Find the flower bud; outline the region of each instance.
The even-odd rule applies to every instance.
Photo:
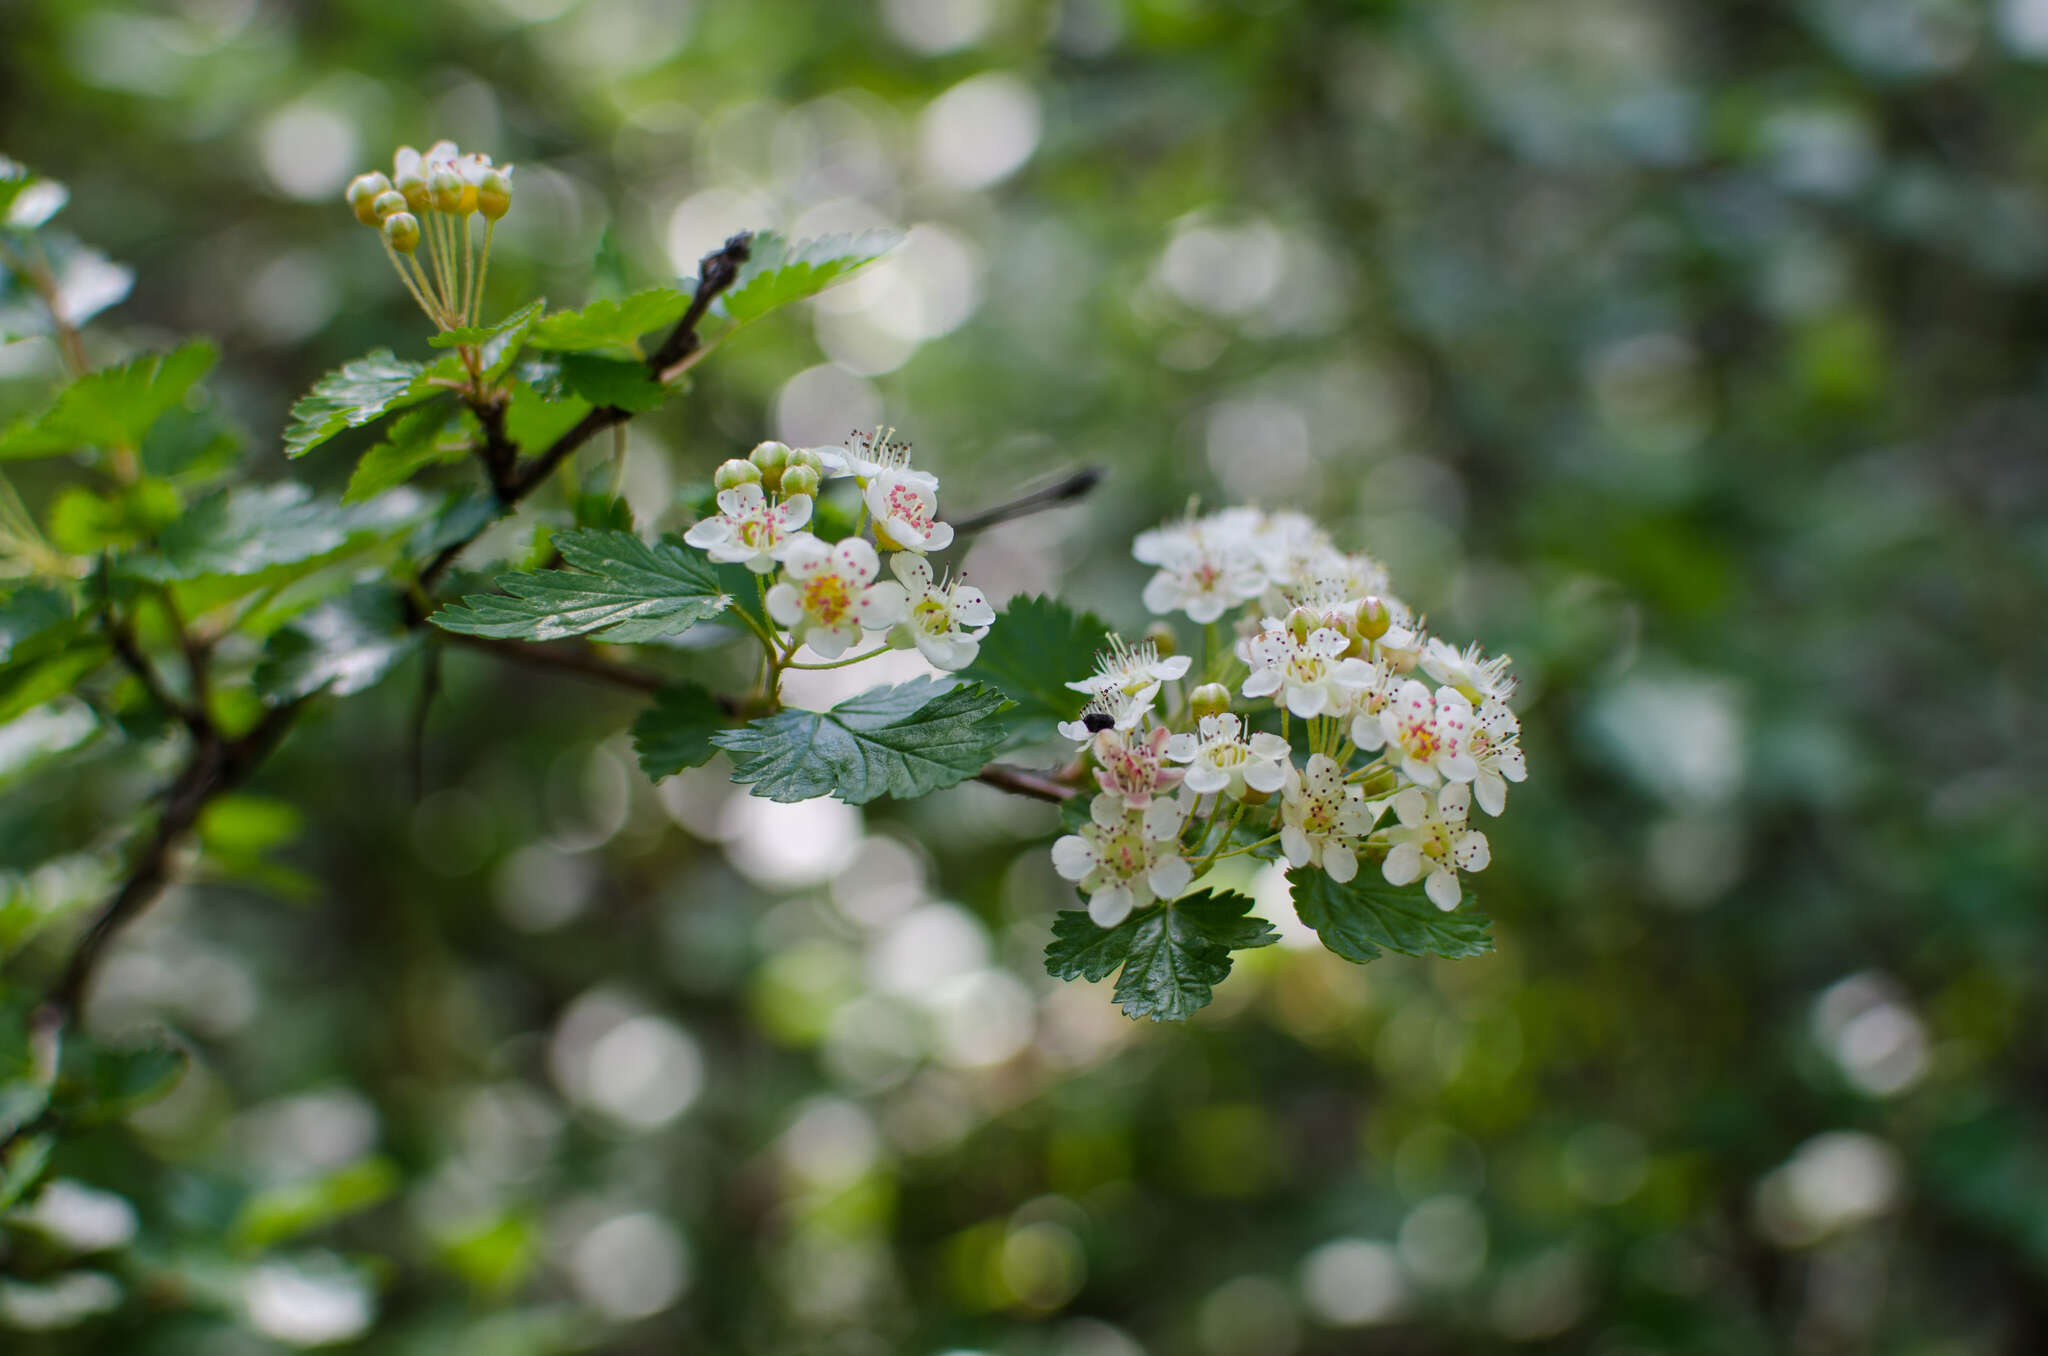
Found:
[[[771,491],[779,489],[783,470],[788,465],[790,450],[784,443],[767,441],[757,445],[750,454],[748,460],[759,469],[764,487]]]
[[[1177,653],[1178,645],[1177,634],[1170,623],[1161,620],[1151,623],[1144,634],[1144,639],[1153,645],[1159,658],[1171,658]]]
[[[719,466],[714,475],[714,484],[717,490],[722,491],[748,483],[759,483],[761,476],[759,469],[745,459],[728,459]]]
[[[1190,695],[1190,709],[1197,718],[1221,715],[1229,710],[1231,703],[1231,693],[1225,685],[1211,682],[1198,685]]]
[[[461,177],[450,164],[437,164],[428,176],[428,184],[433,208],[448,213],[456,213],[460,208],[464,186]]]
[[[477,189],[477,207],[488,220],[495,221],[506,215],[510,208],[512,189],[509,169],[494,169],[485,172]]]
[[[394,214],[408,211],[408,203],[404,196],[395,190],[387,190],[376,197],[370,204],[372,220],[367,224],[380,224]]]
[[[781,471],[779,491],[785,498],[798,495],[814,497],[822,480],[817,471],[811,467],[793,464]]]
[[[392,191],[391,181],[379,171],[358,175],[349,184],[346,193],[346,199],[358,221],[366,226],[375,226],[380,223],[373,206],[374,202],[383,194]]]
[[[814,449],[791,449],[788,456],[788,465],[792,468],[803,467],[817,473],[822,477],[824,470],[823,460]]]
[[[1305,607],[1296,607],[1287,616],[1287,627],[1299,641],[1305,642],[1309,634],[1320,626],[1321,620],[1316,613]]]
[[[1356,623],[1359,633],[1368,640],[1376,640],[1387,633],[1392,623],[1392,617],[1384,602],[1376,596],[1368,596],[1357,606]]]
[[[1258,806],[1267,803],[1271,798],[1272,793],[1258,790],[1248,786],[1240,798],[1241,803],[1246,806]]]
[[[404,254],[412,254],[417,248],[420,241],[420,228],[417,219],[409,212],[401,210],[392,213],[385,217],[382,224],[382,232],[387,243],[395,250]]]

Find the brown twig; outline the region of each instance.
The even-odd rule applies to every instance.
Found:
[[[1101,468],[1088,467],[1068,475],[1050,485],[969,516],[951,520],[957,537],[981,531],[1007,521],[1077,500],[1092,492],[1104,477]]]
[[[1003,763],[990,763],[977,774],[976,780],[1009,792],[1060,804],[1078,793],[1078,789],[1050,776]]]

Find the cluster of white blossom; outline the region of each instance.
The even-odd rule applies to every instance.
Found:
[[[909,447],[883,431],[854,435],[845,446],[793,449],[775,441],[759,444],[748,458],[725,461],[715,475],[717,514],[692,525],[683,538],[719,563],[738,563],[763,576],[780,575],[765,591],[765,610],[774,623],[788,632],[790,653],[805,644],[824,661],[838,661],[862,641],[864,633],[880,633],[889,648],[917,648],[934,666],[953,671],[971,664],[996,615],[980,590],[936,574],[926,555],[951,545],[954,529],[937,518],[937,478],[910,465]],[[829,543],[807,530],[823,479],[851,475],[861,491],[861,510],[854,534]],[[891,579],[878,579],[886,551]]]
[[[1097,785],[1087,825],[1053,844],[1054,866],[1089,896],[1089,915],[1103,927],[1115,926],[1135,908],[1178,896],[1216,860],[1245,853],[1267,853],[1349,883],[1365,858],[1395,887],[1422,880],[1429,900],[1448,911],[1463,897],[1460,876],[1488,865],[1488,839],[1469,821],[1472,804],[1494,817],[1504,810],[1507,784],[1526,777],[1507,661],[1427,635],[1415,613],[1391,593],[1386,568],[1370,556],[1343,552],[1305,515],[1239,507],[1140,533],[1132,554],[1157,570],[1142,595],[1152,613],[1182,613],[1205,628],[1204,666],[1195,685],[1190,655],[1174,654],[1172,626],[1155,624],[1152,640],[1133,646],[1113,636],[1093,675],[1067,685],[1088,696],[1078,718],[1060,727],[1092,761]]]
[[[344,195],[358,221],[378,230],[394,268],[421,307],[443,330],[476,324],[480,314],[494,228],[512,207],[512,165],[494,166],[490,157],[476,151],[464,155],[454,141],[442,140],[423,153],[408,145],[397,149],[390,177],[377,170],[354,177]],[[486,222],[480,258],[470,228],[472,215]],[[424,242],[428,263],[423,267],[416,256]]]

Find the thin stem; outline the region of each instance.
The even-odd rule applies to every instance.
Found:
[[[31,264],[0,241],[0,262],[23,279],[37,293],[49,315],[60,358],[73,380],[87,375],[91,369],[79,330],[68,321],[63,314],[59,287],[46,259]]]
[[[976,780],[1003,790],[1057,804],[1078,794],[1078,789],[1055,778],[1006,764],[990,763],[977,774]]]
[[[816,663],[786,662],[781,666],[785,669],[808,670],[821,670],[836,669],[850,666],[889,652],[891,647],[883,645],[872,650],[856,655],[832,661]]]
[[[475,314],[469,323],[475,324],[480,316],[484,290],[484,282],[487,276],[496,221],[488,218],[482,248],[482,257],[479,265],[474,300]]]

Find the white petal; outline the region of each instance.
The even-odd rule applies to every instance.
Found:
[[[1200,794],[1211,794],[1223,791],[1230,783],[1231,777],[1210,763],[1198,763],[1188,769],[1184,782],[1185,786]]]
[[[1350,736],[1353,743],[1362,751],[1373,751],[1384,747],[1385,735],[1378,716],[1362,712],[1351,723]]]
[[[1141,600],[1149,612],[1163,614],[1177,609],[1179,605],[1179,592],[1175,578],[1164,570],[1153,576],[1146,585],[1141,595]]]
[[[915,643],[920,652],[936,667],[949,671],[956,671],[972,664],[978,653],[978,641],[955,634],[932,636],[920,631],[915,634]]]
[[[781,503],[774,513],[776,524],[787,530],[801,529],[812,517],[813,500],[807,495],[793,495]]]
[[[1452,783],[1444,787],[1437,795],[1437,811],[1440,817],[1451,824],[1462,823],[1468,817],[1471,794],[1468,784]]]
[[[761,485],[754,482],[747,482],[720,492],[714,498],[723,513],[733,518],[748,518],[758,515],[766,506],[766,495]]]
[[[944,551],[953,543],[955,533],[952,525],[942,522],[934,522],[929,532],[924,535],[924,549],[931,551]]]
[[[1159,799],[1152,802],[1144,814],[1141,831],[1148,840],[1163,842],[1174,838],[1178,835],[1186,816],[1185,806],[1174,800]]]
[[[1281,846],[1284,854],[1292,865],[1298,867],[1308,864],[1312,857],[1312,846],[1306,836],[1298,826],[1286,823],[1281,830]]]
[[[768,589],[766,604],[770,617],[779,624],[786,627],[798,624],[804,616],[798,591],[792,584],[781,582]]]
[[[1162,680],[1176,680],[1183,676],[1191,665],[1191,657],[1187,655],[1175,655],[1159,660],[1150,667],[1150,676]]]
[[[1422,857],[1419,849],[1414,843],[1402,843],[1394,846],[1389,852],[1383,863],[1382,869],[1383,877],[1388,883],[1397,886],[1405,885],[1416,879],[1422,869]]]
[[[1132,911],[1134,898],[1130,889],[1120,884],[1099,891],[1090,898],[1088,908],[1089,917],[1101,927],[1112,928],[1121,923]]]
[[[1089,807],[1091,820],[1098,826],[1107,829],[1112,829],[1119,826],[1123,818],[1124,811],[1120,799],[1114,795],[1104,794],[1094,798]]]
[[[1431,872],[1425,884],[1425,893],[1440,910],[1449,911],[1457,907],[1461,899],[1461,892],[1455,872],[1438,870]]]
[[[871,630],[884,629],[904,618],[907,599],[904,587],[892,581],[883,581],[867,588],[855,604],[854,612],[861,626]]]
[[[1173,761],[1183,763],[1192,762],[1197,756],[1199,749],[1199,741],[1193,733],[1181,733],[1170,736],[1166,748],[1167,757]]]
[[[721,517],[704,518],[684,532],[684,539],[687,544],[701,549],[711,547],[722,543],[732,536],[732,526]]]
[[[1462,834],[1453,845],[1453,858],[1462,870],[1476,872],[1484,870],[1490,862],[1490,847],[1483,833],[1475,830]]]
[[[909,553],[897,553],[890,558],[890,569],[898,581],[912,593],[920,595],[930,590],[933,577],[931,565],[924,557]]]
[[[1437,765],[1444,777],[1453,782],[1462,783],[1471,781],[1477,774],[1478,770],[1476,762],[1469,754],[1460,753],[1450,757],[1438,759]]]
[[[1056,840],[1052,847],[1052,860],[1058,874],[1066,880],[1075,881],[1082,879],[1095,864],[1096,856],[1085,840],[1077,835],[1066,835]]]
[[[1187,614],[1192,621],[1204,625],[1217,620],[1222,616],[1227,607],[1226,601],[1212,594],[1206,594],[1189,601],[1186,610]]]
[[[1266,732],[1256,732],[1250,736],[1248,742],[1254,757],[1264,760],[1283,760],[1289,756],[1291,750],[1287,741],[1274,734]]]
[[[1499,816],[1504,810],[1506,785],[1501,777],[1492,773],[1482,772],[1473,783],[1475,797],[1483,810],[1491,816]]]
[[[874,548],[863,538],[854,537],[843,540],[834,548],[838,557],[850,567],[861,585],[865,585],[874,579],[879,570],[879,559]]]
[[[1243,781],[1254,790],[1269,794],[1280,789],[1285,779],[1282,767],[1273,761],[1250,763],[1243,768]]]
[[[1306,719],[1320,715],[1328,705],[1328,695],[1321,685],[1288,685],[1284,704],[1295,716]]]
[[[1178,897],[1191,883],[1193,875],[1192,866],[1185,858],[1178,856],[1169,856],[1157,863],[1147,875],[1147,884],[1160,899],[1170,900]]]
[[[850,621],[839,626],[829,627],[813,624],[806,628],[804,635],[804,643],[823,660],[829,661],[839,658],[853,645],[858,642],[860,631],[858,624]]]
[[[1056,728],[1062,736],[1081,744],[1092,743],[1094,733],[1078,720],[1058,722]]]
[[[964,626],[985,626],[993,624],[996,619],[996,613],[980,590],[965,586],[955,586],[952,597],[953,615]]]
[[[1266,668],[1253,673],[1244,682],[1241,689],[1242,695],[1248,698],[1261,698],[1269,696],[1278,691],[1281,686],[1282,678],[1278,669]]]
[[[1324,847],[1322,867],[1332,879],[1340,883],[1347,883],[1355,877],[1357,869],[1356,856],[1350,848],[1334,843],[1329,843]]]

